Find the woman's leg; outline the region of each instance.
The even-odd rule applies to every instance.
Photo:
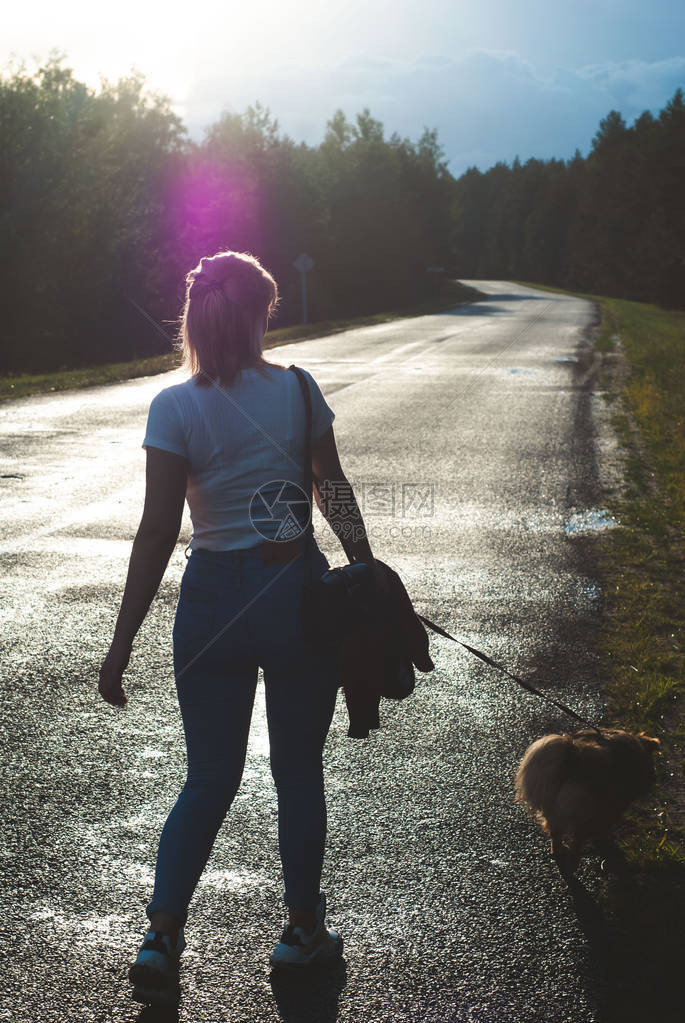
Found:
[[[251,581],[252,589],[261,593],[259,601],[250,607],[247,617],[251,635],[255,637],[259,659],[264,671],[267,718],[269,730],[271,767],[278,795],[278,836],[285,883],[285,900],[288,906],[304,913],[305,917],[291,921],[309,929],[305,916],[312,915],[318,901],[326,832],[326,810],[323,775],[322,754],[335,706],[339,674],[336,663],[323,661],[307,647],[302,636],[301,607],[304,566],[301,558],[273,579],[273,585],[265,586],[276,571],[270,568],[255,571]],[[312,572],[318,576],[329,567],[327,560],[315,543],[312,549]]]
[[[223,670],[211,675],[193,676],[189,683],[198,682],[192,695],[187,690],[180,700],[188,755],[188,777],[168,817],[161,834],[157,860],[153,899],[147,907],[148,918],[158,911],[171,914],[183,925],[187,917],[187,907],[208,859],[219,829],[239,787],[244,767],[248,736],[256,686],[257,666],[240,672]]]
[[[318,902],[327,824],[322,759],[323,748],[334,712],[337,690],[320,666],[307,664],[305,659],[298,665],[291,662],[278,669],[265,669],[266,700],[270,742],[270,761],[278,799],[278,836],[285,886],[285,901],[289,908],[312,911]]]
[[[159,844],[153,897],[145,911],[152,922],[173,917],[179,926],[185,923],[189,902],[208,859],[218,831],[239,787],[243,771],[257,679],[257,665],[248,660],[240,627],[220,634],[216,614],[199,604],[186,605],[181,598],[174,629],[174,658],[177,691],[186,740],[188,767],[187,780],[163,828]],[[225,605],[227,616],[232,610]]]

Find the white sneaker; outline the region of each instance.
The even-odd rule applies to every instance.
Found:
[[[326,901],[325,893],[321,892],[316,909],[316,926],[313,932],[307,934],[301,927],[288,924],[284,929],[280,940],[270,958],[270,964],[275,967],[282,966],[306,966],[315,962],[319,963],[330,962],[340,958],[342,954],[343,944],[342,936],[336,931],[325,927]]]
[[[129,979],[134,986],[133,998],[142,1003],[154,1005],[177,1005],[180,996],[179,973],[179,958],[186,946],[183,927],[179,929],[177,944],[173,945],[170,936],[159,931],[150,931],[146,933],[145,938],[135,962],[129,969]]]

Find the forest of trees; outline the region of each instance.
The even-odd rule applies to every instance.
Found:
[[[458,197],[453,257],[461,275],[524,280],[681,308],[685,308],[685,100],[680,89],[656,118],[646,111],[629,128],[618,112],[612,111],[601,122],[587,159],[578,152],[570,161],[531,159],[522,164],[517,158],[511,166],[500,162],[483,174],[473,167],[455,183]]]
[[[300,145],[281,133],[270,112],[257,103],[242,114],[226,112],[208,129],[201,144],[192,142],[166,99],[147,92],[143,78],[135,75],[94,91],[78,81],[57,57],[32,74],[21,68],[0,78],[0,213],[4,307],[0,349],[0,372],[34,371],[129,359],[170,350],[156,323],[173,337],[186,273],[204,255],[226,248],[254,252],[276,277],[283,297],[276,326],[289,325],[300,318],[299,279],[292,260],[306,250],[316,262],[310,277],[310,319],[328,319],[405,306],[426,298],[435,280],[426,267],[442,265],[454,276],[515,278],[681,306],[685,305],[685,104],[680,90],[656,119],[646,112],[631,128],[613,111],[601,124],[588,157],[497,165],[484,173],[472,168],[456,180],[449,172],[435,131],[426,130],[417,142],[386,134],[366,109],[351,124],[340,110],[333,114],[320,146]]]

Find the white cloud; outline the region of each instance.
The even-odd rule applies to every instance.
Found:
[[[654,109],[663,105],[665,93],[669,99],[678,87],[685,87],[685,57],[674,57],[650,63],[642,60],[633,60],[620,63],[612,62],[602,65],[592,65],[580,70],[577,76],[589,80],[599,89],[603,89],[616,100],[617,104],[639,112],[648,109]]]
[[[531,63],[512,52],[474,50],[456,58],[434,55],[411,61],[381,59],[361,55],[334,66],[303,71],[301,67],[281,68],[259,76],[215,75],[191,86],[186,101],[178,107],[195,138],[227,106],[239,111],[258,98],[269,106],[283,129],[294,138],[316,144],[323,136],[326,120],[340,106],[351,118],[365,106],[391,131],[417,138],[425,126],[437,128],[455,175],[474,163],[484,168],[499,160],[571,156],[576,148],[587,151],[600,120],[611,108],[619,109],[629,123],[645,109],[659,110],[685,81],[685,56],[651,62],[636,60],[591,65],[573,69],[559,68],[551,75],[541,75]]]

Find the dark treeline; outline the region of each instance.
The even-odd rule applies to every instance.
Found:
[[[458,218],[455,235],[455,263],[474,276],[527,280],[579,290],[685,308],[685,102],[680,89],[657,118],[645,111],[630,128],[615,110],[602,120],[587,159],[577,153],[571,161],[531,159],[522,164],[518,159],[510,166],[501,162],[484,173],[471,168],[458,180]]]
[[[155,323],[173,336],[186,273],[202,256],[224,248],[251,251],[274,273],[283,295],[276,326],[297,322],[301,317],[299,279],[292,260],[306,250],[316,263],[309,277],[310,319],[319,320],[409,305],[428,296],[436,281],[426,267],[444,266],[456,277],[511,277],[682,306],[685,302],[685,109],[680,91],[657,118],[645,113],[631,128],[614,111],[603,121],[587,158],[499,164],[484,173],[472,168],[456,181],[448,171],[436,133],[427,129],[416,143],[395,134],[386,140],[382,125],[365,109],[351,124],[340,110],[332,116],[320,146],[299,145],[281,133],[269,111],[257,104],[242,114],[226,112],[208,129],[201,144],[192,143],[165,98],[148,94],[138,75],[92,90],[76,80],[60,59],[52,59],[34,74],[21,69],[0,79],[0,243],[4,271],[0,371],[40,370],[129,359],[170,349]]]
[[[364,110],[351,125],[340,111],[330,119],[323,144],[312,148],[283,136],[268,111],[258,104],[241,115],[225,112],[207,132],[201,145],[192,143],[164,98],[146,95],[142,78],[134,76],[94,92],[78,82],[57,58],[30,76],[23,69],[0,81],[0,217],[5,299],[0,338],[0,371],[34,370],[129,359],[170,349],[148,317],[173,334],[183,292],[183,276],[203,256],[227,248],[253,252],[277,278],[282,296],[276,327],[300,320],[300,279],[292,261],[305,250],[316,263],[308,278],[311,320],[354,315],[410,304],[425,297],[436,282],[426,268],[449,260],[455,183],[447,171],[435,132],[425,131],[417,144],[394,135],[386,141],[382,125]]]

